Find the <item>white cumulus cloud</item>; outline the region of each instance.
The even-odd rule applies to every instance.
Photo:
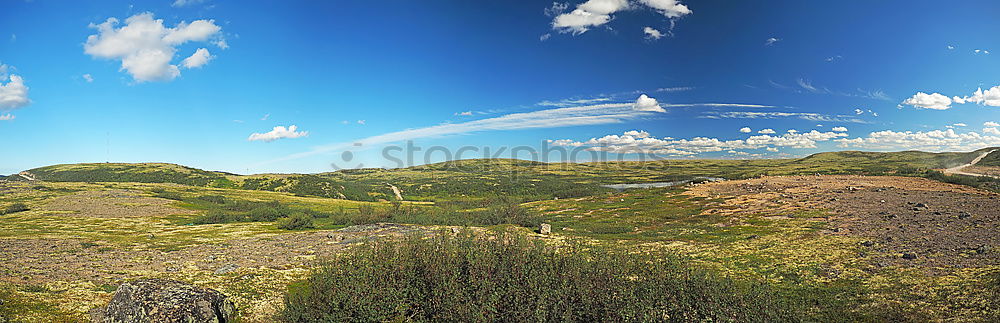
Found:
[[[6,75],[6,66],[1,64],[3,71],[2,76],[8,76],[6,77],[0,78],[0,110],[11,110],[21,108],[30,104],[32,102],[28,97],[28,92],[29,88],[25,85],[23,79],[17,75]],[[3,82],[9,80],[6,84]]]
[[[939,93],[933,93],[929,94],[922,92],[918,92],[913,96],[902,102],[902,104],[920,108],[940,110],[945,110],[951,108],[952,100],[946,96]]]
[[[0,121],[11,121],[15,119],[17,117],[9,113],[7,114],[0,115]]]
[[[288,127],[282,126],[275,126],[271,131],[264,133],[253,133],[248,137],[248,141],[258,141],[271,142],[280,139],[290,139],[304,137],[308,135],[308,131],[296,131],[298,130],[296,125],[292,125]]]
[[[836,139],[841,147],[857,147],[881,150],[888,150],[913,149],[931,151],[966,151],[995,146],[1000,146],[1000,132],[993,128],[985,128],[982,134],[972,131],[958,134],[954,129],[923,131],[900,131],[888,130],[873,132],[866,137]]]
[[[739,128],[739,132],[744,133],[748,133],[752,132],[752,129],[748,127],[744,127],[740,129]]]
[[[666,111],[661,107],[656,99],[649,97],[645,94],[642,94],[636,101],[633,107],[636,111],[662,112]]]
[[[986,127],[1000,127],[1000,123],[995,122],[991,121],[988,121],[983,124]]]
[[[762,135],[754,135],[745,139],[727,140],[705,137],[696,137],[688,139],[660,138],[651,137],[646,131],[630,131],[620,135],[608,135],[583,141],[576,141],[567,139],[549,140],[548,142],[556,146],[583,147],[591,151],[602,151],[621,154],[632,154],[636,153],[647,154],[683,156],[690,156],[712,152],[725,152],[742,155],[749,154],[743,150],[765,149],[769,151],[777,151],[777,147],[806,148],[816,148],[817,143],[848,136],[844,133],[830,132],[821,132],[813,130],[805,133],[788,133],[780,136]]]
[[[650,7],[659,12],[668,18],[672,19],[681,17],[693,13],[687,6],[682,4],[677,0],[640,0],[640,2]]]
[[[654,28],[650,27],[646,26],[648,27],[644,27],[643,31],[647,36],[648,38],[655,39],[659,39],[665,35],[660,31]]]
[[[197,20],[190,23],[182,22],[171,28],[165,27],[162,19],[154,19],[153,13],[145,12],[127,18],[124,25],[119,27],[120,21],[113,17],[100,24],[91,24],[90,27],[98,30],[97,34],[88,36],[84,49],[85,53],[96,58],[121,60],[121,68],[139,82],[152,81],[171,81],[180,75],[179,66],[172,64],[178,46],[190,42],[206,42],[221,39],[221,28],[211,20]],[[183,63],[187,67],[198,66],[197,52],[190,57],[193,61]],[[207,49],[202,54],[207,55]]]
[[[93,78],[91,74],[83,74],[82,77],[86,82],[91,83],[92,83],[94,79]]]
[[[775,134],[776,132],[775,130],[768,128],[766,128],[759,131],[757,132],[760,134]]]
[[[545,10],[546,15],[555,16],[551,24],[553,29],[562,33],[582,34],[592,28],[604,25],[611,21],[614,13],[632,8],[628,0],[588,0],[567,13],[563,13],[569,6],[557,3]],[[681,17],[693,13],[688,7],[677,0],[638,0],[636,4],[641,4],[658,12],[670,20],[672,26],[674,20]],[[662,36],[661,32],[656,32]]]
[[[834,127],[830,130],[837,132],[847,132],[848,130],[847,128],[842,126],[837,126],[839,127]]]
[[[574,10],[568,13],[559,14],[552,22],[553,29],[565,33],[581,34],[593,27],[604,25],[611,20],[611,14],[628,7],[628,2],[625,0],[590,0],[580,5]]]
[[[995,86],[985,91],[980,88],[975,91],[972,96],[960,97],[954,97],[954,101],[959,104],[970,103],[975,103],[987,106],[1000,107],[1000,86]]]
[[[190,56],[182,61],[182,66],[189,69],[194,68],[199,68],[206,64],[211,60],[215,58],[207,49],[203,48],[199,48]]]

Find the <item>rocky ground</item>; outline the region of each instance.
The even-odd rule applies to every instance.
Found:
[[[5,217],[5,233],[0,234],[0,286],[15,290],[19,298],[43,302],[46,313],[32,313],[22,318],[28,321],[85,320],[87,311],[107,304],[115,287],[127,281],[149,277],[176,279],[219,290],[230,296],[241,310],[243,321],[264,322],[279,309],[285,285],[308,274],[308,269],[357,243],[382,237],[434,233],[443,228],[392,224],[357,225],[336,230],[317,230],[296,232],[268,229],[270,224],[244,223],[192,226],[170,221],[174,218],[189,216],[197,212],[176,207],[174,201],[156,198],[137,190],[100,189],[73,192],[31,202],[33,210]],[[27,187],[0,187],[8,196],[32,194]]]
[[[787,176],[701,184],[692,189],[688,194],[717,198],[727,198],[723,204],[705,212],[718,214],[751,213],[764,214],[773,219],[807,216],[822,217],[832,225],[826,234],[865,237],[864,244],[873,254],[877,266],[897,265],[933,268],[948,267],[957,268],[987,266],[1000,264],[997,248],[1000,244],[1000,194],[920,178],[873,176]]]
[[[739,277],[756,276],[784,282],[791,272],[808,281],[865,280],[865,287],[877,291],[876,302],[899,302],[899,288],[929,288],[912,294],[921,301],[908,301],[915,310],[930,305],[936,318],[981,317],[980,292],[956,298],[955,294],[979,284],[977,274],[1000,266],[1000,194],[920,178],[845,176],[780,176],[699,184],[680,189],[640,190],[534,203],[552,225],[553,237],[585,236],[613,242],[630,239],[659,248],[682,251],[704,263]],[[142,277],[171,279],[218,290],[231,298],[244,322],[267,322],[280,308],[286,285],[307,275],[313,266],[363,241],[407,234],[431,234],[447,228],[441,227],[388,224],[359,225],[333,230],[286,231],[276,229],[272,223],[238,223],[203,225],[185,225],[198,211],[181,208],[174,201],[157,198],[137,187],[59,186],[48,182],[49,188],[0,185],[0,193],[8,200],[24,200],[32,210],[0,217],[0,299],[6,295],[47,304],[19,317],[29,321],[85,320],[89,311],[107,305],[116,286]]]

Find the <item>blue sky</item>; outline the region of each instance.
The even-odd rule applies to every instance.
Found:
[[[462,147],[554,146],[605,152],[634,159],[639,151],[667,158],[779,158],[833,150],[967,150],[1000,144],[1000,42],[999,2],[991,1],[934,2],[928,1],[796,1],[762,2],[647,0],[531,1],[307,1],[290,3],[210,0],[84,1],[68,6],[65,1],[11,0],[0,3],[0,133],[5,143],[0,174],[57,163],[161,161],[240,173],[330,171],[333,167],[398,166],[382,157],[382,148],[411,140],[425,151],[417,152],[418,165],[428,147],[441,146],[453,152]],[[443,160],[444,154],[432,154],[428,161]]]

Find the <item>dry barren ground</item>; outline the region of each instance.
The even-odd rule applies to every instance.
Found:
[[[803,214],[824,219],[832,225],[827,234],[858,236],[867,239],[863,244],[875,255],[876,264],[880,266],[897,265],[933,268],[955,268],[1000,265],[1000,259],[994,249],[1000,246],[1000,194],[920,178],[873,176],[787,176],[703,184],[692,188],[687,194],[716,198],[728,198],[723,204],[705,212],[722,214],[755,213],[767,215],[771,219],[780,219]]]
[[[174,201],[151,197],[141,191],[117,189],[99,189],[73,192],[32,202],[32,210],[6,216],[0,224],[3,228],[0,238],[0,284],[12,288],[23,298],[42,302],[39,313],[29,313],[20,318],[27,321],[84,320],[89,309],[107,304],[115,286],[125,280],[143,277],[160,277],[178,279],[219,290],[231,296],[241,310],[244,321],[265,322],[280,308],[281,298],[288,283],[304,277],[310,267],[361,241],[392,235],[435,232],[441,228],[388,224],[360,225],[337,230],[294,232],[275,230],[272,224],[244,223],[201,225],[184,225],[174,221],[179,217],[190,216],[196,212],[171,206]],[[5,194],[30,196],[30,186],[2,187]]]

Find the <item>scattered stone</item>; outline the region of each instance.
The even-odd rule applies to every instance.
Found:
[[[872,241],[863,241],[861,244],[862,246],[867,247],[872,247],[876,244]]]
[[[458,234],[460,231],[461,230],[457,227],[453,227],[452,226],[451,231],[454,234]]]
[[[965,211],[961,211],[958,216],[958,219],[964,219],[968,218],[972,216],[971,213]]]
[[[355,225],[339,229],[340,232],[366,232],[383,231],[403,233],[414,232],[418,230],[413,226],[390,223],[377,223],[373,224],[369,224]]]
[[[103,311],[103,315],[91,313],[91,317],[100,319],[103,323],[134,322],[205,322],[222,323],[231,321],[235,316],[235,306],[226,296],[219,292],[211,289],[197,287],[183,282],[161,279],[142,279],[122,284],[116,291],[110,303]]]
[[[541,224],[540,228],[539,233],[544,234],[550,234],[551,232],[551,225],[549,224]]]
[[[912,260],[917,259],[917,255],[913,253],[903,253],[902,257],[903,259]]]
[[[213,274],[220,275],[232,272],[238,269],[240,267],[239,266],[235,264],[230,263],[225,265],[224,265],[217,269]]]

